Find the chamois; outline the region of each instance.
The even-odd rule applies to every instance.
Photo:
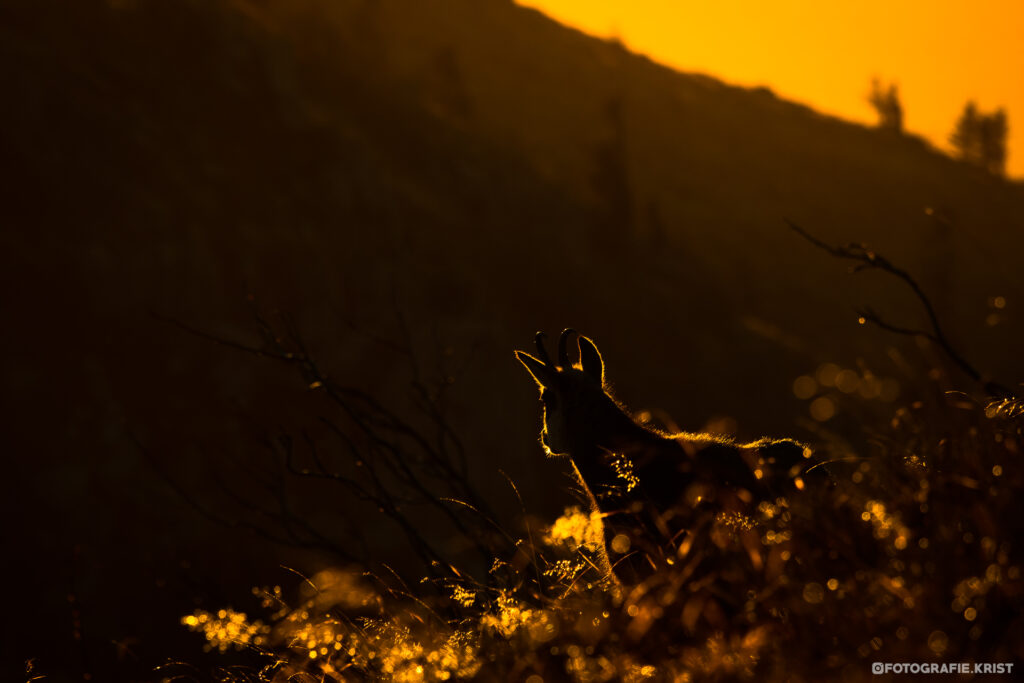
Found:
[[[519,350],[514,353],[539,385],[543,407],[542,445],[549,456],[567,456],[593,517],[602,520],[605,544],[596,554],[597,563],[612,583],[636,583],[664,564],[673,564],[676,546],[693,541],[697,525],[696,509],[717,513],[741,513],[756,499],[769,499],[788,482],[802,488],[801,472],[808,463],[809,451],[793,440],[764,440],[742,445],[711,434],[667,434],[638,424],[609,393],[602,356],[593,341],[567,328],[559,337],[557,364],[548,357],[544,333],[536,333],[537,358]],[[569,360],[568,341],[576,334],[579,362]],[[757,536],[743,540],[753,556]]]

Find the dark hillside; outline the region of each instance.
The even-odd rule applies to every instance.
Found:
[[[160,318],[172,318],[225,338],[255,339],[248,299],[291,315],[325,368],[404,410],[409,406],[410,359],[374,340],[380,336],[412,347],[426,382],[455,378],[448,397],[451,422],[464,435],[481,486],[499,490],[498,466],[519,482],[530,509],[560,511],[563,478],[536,446],[536,397],[510,352],[529,343],[534,330],[574,326],[600,340],[623,400],[635,408],[663,408],[689,430],[720,414],[736,418],[741,436],[796,434],[807,405],[792,397],[791,380],[828,360],[894,372],[880,349],[893,342],[914,357],[914,346],[853,323],[851,305],[870,302],[896,322],[920,325],[921,313],[909,296],[872,274],[854,278],[785,229],[788,217],[831,242],[866,241],[920,277],[965,353],[1009,383],[1024,377],[1024,362],[1008,341],[1022,337],[1024,190],[952,161],[913,138],[898,138],[823,116],[773,96],[670,70],[502,0],[106,1],[0,0],[0,226],[2,406],[18,514],[7,543],[19,548],[16,610],[26,620],[4,649],[29,656],[76,650],[67,593],[78,596],[85,657],[95,672],[115,663],[111,640],[141,637],[139,667],[168,652],[156,630],[175,631],[183,598],[226,603],[237,589],[224,579],[241,564],[266,572],[295,555],[218,527],[196,514],[169,489],[135,442],[200,497],[215,497],[209,469],[252,457],[260,438],[300,426],[318,409],[292,372],[185,333]],[[995,325],[987,325],[988,299],[999,294],[1009,302]]]

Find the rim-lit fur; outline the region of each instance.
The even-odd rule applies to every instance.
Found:
[[[616,535],[625,534],[629,541],[629,558],[620,558],[604,549],[597,559],[611,578],[633,583],[671,558],[666,554],[687,530],[694,508],[709,503],[724,511],[740,511],[756,498],[767,497],[780,480],[792,480],[800,487],[799,475],[808,454],[803,446],[791,440],[762,440],[748,445],[707,434],[664,434],[639,424],[610,395],[605,380],[604,361],[595,343],[567,328],[559,337],[557,362],[551,360],[545,347],[545,334],[538,332],[535,339],[536,357],[517,350],[515,356],[525,366],[540,388],[543,410],[542,444],[548,455],[569,457],[585,499],[604,522],[604,535],[609,544]],[[575,336],[578,361],[569,360],[569,341]]]

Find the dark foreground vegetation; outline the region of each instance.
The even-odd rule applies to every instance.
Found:
[[[170,662],[159,673],[168,680],[293,681],[354,680],[435,681],[455,680],[532,681],[870,680],[873,662],[1020,662],[1024,654],[1023,516],[1018,492],[1024,481],[1021,457],[1024,404],[1014,398],[943,390],[948,379],[939,365],[920,377],[905,377],[913,396],[895,405],[872,402],[877,380],[868,367],[842,374],[824,366],[813,379],[819,387],[805,396],[808,402],[828,398],[859,417],[868,446],[855,449],[840,436],[822,431],[812,450],[828,477],[805,476],[807,484],[773,500],[763,500],[746,514],[698,506],[687,536],[672,545],[669,564],[638,583],[609,581],[595,560],[603,533],[582,499],[556,519],[542,519],[524,509],[513,519],[496,519],[471,488],[463,488],[455,435],[415,433],[387,408],[326,378],[298,341],[267,333],[265,346],[250,349],[295,366],[314,390],[323,392],[347,420],[330,449],[298,448],[285,436],[274,449],[290,476],[322,479],[338,491],[372,500],[423,563],[420,573],[404,574],[379,563],[348,563],[254,590],[249,604],[190,612],[180,622],[205,638],[207,651],[219,652],[220,663],[204,670],[192,663]],[[415,510],[424,503],[448,510],[453,531],[445,545],[475,559],[452,565]],[[296,526],[283,506],[269,518]]]

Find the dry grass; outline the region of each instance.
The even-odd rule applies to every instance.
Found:
[[[590,516],[574,507],[542,529],[525,527],[514,552],[496,556],[488,575],[474,578],[452,566],[434,565],[431,578],[409,585],[399,578],[352,567],[320,572],[294,590],[260,589],[264,607],[259,621],[228,610],[186,616],[182,623],[204,635],[211,649],[241,648],[255,655],[258,665],[219,672],[235,680],[296,681],[351,680],[438,681],[463,679],[544,681],[737,680],[868,680],[871,662],[1006,662],[1024,657],[1020,538],[1024,533],[1018,493],[1024,485],[1020,414],[1008,403],[988,405],[936,390],[927,399],[874,412],[876,422],[864,426],[873,435],[874,453],[850,454],[844,443],[822,443],[819,451],[850,459],[828,465],[832,478],[758,507],[742,519],[705,510],[676,551],[674,565],[635,586],[615,586],[602,579],[589,557],[600,537]]]

